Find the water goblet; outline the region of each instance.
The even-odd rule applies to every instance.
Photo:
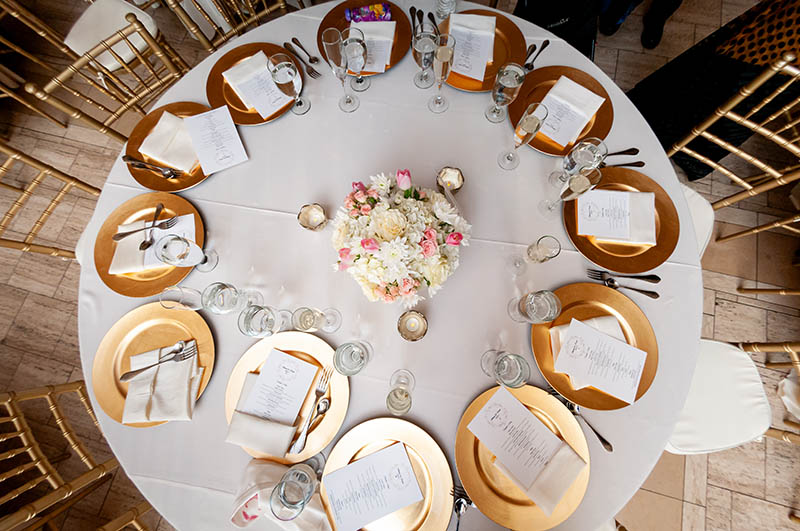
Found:
[[[260,292],[249,290],[240,290],[231,284],[220,282],[215,282],[206,287],[202,294],[202,302],[203,308],[216,314],[224,314],[231,313],[249,305],[261,305],[263,302],[263,297]]]
[[[437,31],[435,27],[432,23],[425,22],[420,25],[415,25],[416,30],[413,37],[413,55],[416,62],[421,70],[416,73],[413,79],[415,86],[422,89],[430,88],[435,82],[432,70],[434,55],[437,45]]]
[[[279,90],[289,97],[295,100],[294,104],[291,109],[291,112],[298,115],[304,114],[310,110],[311,103],[305,98],[301,97],[299,91],[301,83],[300,73],[297,66],[294,62],[287,54],[279,53],[269,57],[267,66],[272,78]]]
[[[292,325],[296,330],[304,332],[314,332],[318,330],[329,333],[335,332],[341,325],[342,320],[341,313],[334,308],[328,308],[324,310],[308,307],[302,307],[293,311],[291,320]]]
[[[341,374],[348,376],[352,376],[360,372],[367,364],[371,359],[373,351],[372,346],[368,342],[361,340],[353,340],[339,346],[334,353],[333,364],[335,369]]]
[[[433,63],[433,68],[435,77],[437,84],[437,94],[431,97],[428,103],[428,109],[435,113],[443,113],[449,108],[449,102],[442,94],[442,85],[449,75],[454,55],[455,38],[446,34],[442,34],[435,38],[436,48],[434,52]]]
[[[539,211],[545,219],[552,219],[557,214],[559,205],[563,202],[575,199],[587,191],[595,187],[600,181],[602,177],[600,170],[595,168],[584,168],[572,175],[562,173],[554,172],[549,176],[548,180],[552,194],[550,198],[543,199],[538,205]]]
[[[347,77],[348,61],[344,49],[341,31],[335,28],[326,28],[322,34],[322,40],[324,52],[328,63],[334,74],[341,83],[344,91],[344,95],[339,101],[339,108],[344,112],[349,113],[354,111],[358,108],[360,103],[357,97],[348,93],[345,81]]]
[[[553,292],[546,290],[534,291],[515,298],[510,301],[507,308],[509,315],[514,321],[522,323],[530,323],[534,324],[550,322],[554,320],[561,312],[561,302]]]
[[[410,371],[403,369],[399,369],[393,373],[390,379],[390,390],[387,396],[386,403],[387,408],[392,415],[400,416],[406,413],[411,409],[412,403],[411,394],[415,386],[415,379],[413,375]]]
[[[198,310],[203,309],[202,298],[202,293],[198,290],[191,288],[180,286],[171,286],[163,289],[159,296],[159,301],[161,306],[166,309],[189,310]]]
[[[287,330],[290,326],[291,322],[291,313],[287,310],[279,310],[269,306],[251,304],[244,308],[240,313],[238,319],[238,326],[240,331],[245,335],[253,337],[269,337],[281,331]]]
[[[362,72],[367,60],[367,47],[363,32],[357,28],[348,27],[341,31],[344,52],[347,59],[347,69],[356,76],[350,79],[350,85],[351,89],[357,92],[362,92],[367,90],[371,84],[370,78],[362,75]]]
[[[526,384],[530,374],[530,366],[526,360],[519,355],[499,350],[492,349],[485,352],[481,358],[481,368],[486,375],[494,379],[497,383],[510,388],[517,388]]]
[[[499,123],[504,121],[507,116],[507,106],[511,104],[517,97],[525,80],[526,70],[518,64],[513,63],[509,63],[502,66],[497,73],[495,82],[492,91],[493,104],[486,109],[485,115],[488,120],[493,123]]]
[[[318,481],[316,471],[308,464],[300,463],[294,465],[286,471],[279,482],[274,488],[270,497],[270,508],[272,513],[278,520],[289,521],[298,517],[312,497],[317,487]]]
[[[591,169],[598,168],[608,154],[608,150],[606,145],[600,138],[590,137],[582,140],[573,147],[564,158],[562,164],[563,169],[567,174],[572,175],[584,169]]]
[[[202,249],[195,242],[174,234],[162,237],[157,243],[154,249],[156,258],[166,264],[178,267],[193,267],[200,272],[210,272],[217,266],[219,258],[217,253],[212,249]]]
[[[520,120],[516,126],[514,136],[514,147],[504,151],[499,154],[497,160],[500,167],[506,170],[512,170],[519,166],[519,156],[517,151],[520,146],[525,145],[536,135],[547,117],[548,111],[546,107],[540,103],[531,103],[527,108]]]
[[[525,254],[518,253],[512,255],[510,265],[511,272],[516,275],[521,274],[527,267],[528,262],[535,263],[543,263],[559,255],[561,251],[561,244],[554,236],[546,235],[541,237],[534,243],[530,245],[526,248]]]

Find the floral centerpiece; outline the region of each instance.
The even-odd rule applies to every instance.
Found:
[[[335,270],[347,271],[358,283],[369,300],[390,303],[400,300],[405,307],[412,307],[423,298],[420,293],[422,286],[426,286],[428,295],[433,296],[458,266],[460,247],[468,245],[471,227],[442,194],[434,190],[412,186],[409,170],[398,170],[393,177],[383,173],[370,177],[371,183],[355,182],[335,217],[332,243],[338,254],[338,261],[334,266]]]

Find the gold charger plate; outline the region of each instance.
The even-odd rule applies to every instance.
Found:
[[[390,59],[390,63],[386,66],[385,71],[389,70],[402,60],[410,48],[412,39],[412,28],[409,19],[402,8],[391,2],[385,2],[389,4],[392,16],[392,20],[396,22],[394,39]],[[318,28],[317,37],[317,46],[323,60],[327,62],[327,58],[322,41],[322,34],[325,29],[333,27],[340,31],[345,29],[351,25],[345,18],[345,10],[364,6],[365,2],[358,0],[347,0],[335,6],[323,17]],[[365,76],[380,74],[380,72],[361,72]]]
[[[318,372],[310,387],[295,424],[299,427],[311,413],[315,397],[316,382],[320,378],[325,367],[333,367],[333,359],[334,349],[319,337],[304,332],[282,332],[260,340],[246,351],[237,362],[230,375],[225,394],[225,411],[228,424],[239,399],[246,375],[250,373],[259,373],[262,365],[273,348],[280,350],[318,367]],[[318,453],[327,446],[338,432],[344,420],[349,402],[349,379],[334,370],[330,378],[328,390],[323,396],[330,400],[330,407],[321,420],[317,420],[309,429],[305,448],[300,454],[288,454],[284,456],[274,456],[246,448],[242,448],[253,457],[267,459],[285,464],[294,464],[305,460]],[[299,430],[292,442],[299,436]]]
[[[502,66],[510,62],[518,63],[521,67],[525,59],[526,49],[525,39],[519,28],[508,18],[494,11],[479,9],[462,11],[458,14],[471,14],[496,17],[496,24],[493,55],[492,63],[486,65],[483,82],[476,80],[451,71],[446,81],[447,84],[457,89],[472,92],[486,92],[492,90],[497,73]],[[449,32],[449,18],[439,24],[440,33],[445,34]]]
[[[543,376],[558,393],[580,406],[596,410],[611,410],[623,408],[630,404],[592,387],[588,387],[578,390],[573,389],[569,378],[565,373],[554,372],[554,362],[549,333],[551,327],[569,324],[572,318],[583,320],[604,316],[612,316],[616,318],[628,344],[646,352],[647,356],[636,396],[636,400],[642,397],[650,387],[655,377],[658,366],[658,348],[655,334],[649,321],[640,308],[630,299],[618,291],[599,284],[589,283],[575,283],[560,287],[554,292],[562,303],[562,312],[553,322],[532,325],[531,340],[534,357]]]
[[[568,78],[605,99],[604,103],[577,137],[576,142],[588,137],[605,138],[612,127],[614,115],[612,101],[601,83],[585,72],[571,67],[563,66],[549,66],[536,69],[526,75],[526,79],[516,99],[509,105],[508,110],[511,126],[515,128],[528,106],[532,103],[541,102],[560,77],[564,76]],[[537,134],[529,143],[531,147],[545,154],[557,156],[565,156],[575,144],[573,142],[563,147],[548,139],[541,134]]]
[[[587,465],[566,492],[549,517],[495,465],[495,456],[466,427],[500,387],[494,387],[481,394],[468,406],[458,426],[455,447],[455,455],[458,474],[468,495],[482,513],[500,525],[515,530],[533,531],[550,529],[567,519],[575,510],[582,500],[588,485],[590,473],[590,455],[585,436],[576,419],[558,399],[535,387],[527,385],[520,388],[508,389],[520,402],[561,439],[571,446]]]
[[[200,114],[211,110],[208,106],[193,102],[173,102],[150,111],[146,116],[142,118],[131,133],[126,146],[126,155],[155,164],[161,163],[140,153],[139,149],[143,141],[152,131],[165,111],[181,118]],[[128,170],[136,181],[144,187],[154,191],[171,192],[181,191],[195,186],[207,178],[198,163],[191,172],[182,174],[178,178],[166,179],[156,172],[138,168],[128,165]]]
[[[243,60],[248,58],[260,51],[264,52],[267,57],[279,53],[287,54],[296,65],[302,83],[304,83],[303,65],[292,53],[280,46],[270,43],[258,42],[239,46],[229,51],[217,60],[208,75],[206,86],[206,93],[210,106],[215,109],[224,105],[228,106],[234,123],[240,125],[258,125],[270,122],[278,118],[290,110],[295,101],[290,102],[265,119],[254,109],[246,106],[225,79],[223,73]]]
[[[594,237],[577,235],[577,222],[576,201],[568,201],[563,203],[564,224],[569,237],[580,253],[589,260],[602,268],[625,274],[641,273],[656,268],[668,259],[676,247],[680,231],[680,223],[677,211],[668,194],[654,181],[640,172],[628,168],[614,167],[601,169],[602,177],[596,189],[636,192],[651,192],[655,194],[655,219],[656,245],[630,244],[597,241]]]
[[[167,310],[158,303],[149,303],[134,309],[117,321],[105,335],[95,355],[92,372],[92,385],[96,399],[105,413],[117,422],[121,423],[129,383],[119,382],[120,376],[130,370],[130,357],[184,340],[194,339],[197,343],[198,353],[198,363],[204,370],[198,393],[198,399],[202,394],[211,378],[215,357],[215,348],[212,334],[206,322],[197,312],[190,310]],[[134,427],[149,427],[164,424],[165,422],[125,424]]]
[[[325,488],[325,475],[398,442],[404,444],[423,497],[421,501],[394,512],[363,527],[361,531],[445,531],[448,526],[453,508],[453,498],[451,494],[453,479],[447,459],[439,446],[429,434],[411,422],[397,418],[376,418],[361,423],[350,430],[336,443],[326,461],[320,490],[323,503],[332,526],[334,522]]]
[[[94,248],[94,257],[97,273],[108,287],[119,294],[131,297],[146,297],[158,294],[166,287],[176,285],[191,272],[192,267],[176,267],[167,265],[139,272],[119,275],[108,274],[108,270],[116,248],[116,243],[112,239],[119,226],[141,220],[152,221],[157,203],[162,203],[164,208],[160,215],[159,220],[187,214],[194,214],[196,235],[194,240],[201,248],[204,243],[205,233],[202,218],[194,206],[181,196],[164,192],[154,192],[140,195],[127,201],[115,209],[103,223],[98,233]]]

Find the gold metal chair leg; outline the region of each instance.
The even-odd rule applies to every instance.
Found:
[[[737,288],[738,293],[753,294],[764,294],[787,295],[800,295],[800,290],[796,290],[779,288],[746,288],[741,287]]]
[[[793,223],[800,222],[800,215],[793,215],[786,218],[770,223],[735,233],[717,238],[716,242],[724,242],[776,228]]]

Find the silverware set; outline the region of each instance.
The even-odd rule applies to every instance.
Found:
[[[330,379],[333,372],[333,367],[326,367],[317,383],[315,390],[315,399],[312,411],[306,419],[301,429],[300,434],[289,450],[288,454],[299,454],[304,450],[306,443],[309,428],[314,421],[325,414],[330,405],[329,399],[323,397],[328,390]]]
[[[151,224],[149,236],[142,241],[139,247],[139,251],[144,251],[153,245],[154,241],[154,227],[158,220],[158,218],[163,210],[164,206],[162,203],[158,203],[155,210],[153,218],[153,222]]]
[[[451,491],[451,495],[455,498],[454,503],[454,513],[456,514],[457,520],[456,531],[459,530],[461,516],[464,514],[469,507],[474,507],[474,504],[467,494],[464,488],[460,485],[456,484]]]
[[[305,65],[307,73],[311,78],[316,79],[320,78],[321,74],[310,65],[297,51],[288,41],[283,43],[284,48],[291,52],[293,54]],[[319,59],[310,55],[305,49],[300,46],[303,50],[309,57],[309,61],[314,62],[316,61],[311,61],[312,57],[318,61]],[[293,38],[293,41],[296,41],[296,38]],[[299,44],[299,41],[296,42]]]
[[[418,25],[421,27],[426,17],[424,10],[417,10],[414,6],[410,6],[409,13],[411,17],[412,29],[412,34],[416,34]],[[437,36],[440,34],[438,27],[438,24],[432,12],[427,12],[427,18],[432,25]]]
[[[634,161],[630,162],[613,164],[609,164],[605,161],[600,164],[599,168],[608,167],[645,167],[645,161]],[[631,156],[639,154],[639,149],[634,147],[623,150],[607,154],[605,158],[612,156],[631,155]]]
[[[660,282],[661,278],[656,275],[622,275],[612,274],[605,271],[591,269],[587,269],[587,275],[589,279],[601,282],[614,290],[625,289],[638,292],[653,299],[657,299],[661,296],[658,292],[627,286],[620,285],[615,277],[634,279],[656,284]]]
[[[553,387],[548,385],[547,392],[562,402],[573,415],[581,417],[586,424],[593,432],[603,447],[608,452],[613,452],[613,445],[594,428],[582,414],[578,405],[570,401],[565,397],[556,391]]]
[[[547,38],[542,43],[537,52],[536,55],[524,64],[524,69],[529,72],[534,69],[534,64],[536,60],[543,51],[549,46],[550,42]],[[534,43],[528,50],[525,61],[527,61],[529,56],[536,50],[536,46]]]
[[[135,168],[140,169],[148,170],[159,174],[166,179],[180,178],[185,173],[176,169],[167,167],[144,161],[128,155],[123,155],[122,158],[123,162]]]
[[[164,230],[169,229],[176,225],[178,221],[178,217],[173,217],[168,219],[167,219],[150,226],[146,226],[141,228],[115,234],[112,238],[113,241],[119,241],[129,236],[145,230],[159,229]]]
[[[166,356],[170,356],[159,360],[158,362],[142,368],[124,373],[120,378],[120,382],[128,382],[145,371],[164,363],[173,362],[180,362],[195,356],[197,352],[196,342],[192,342],[187,346],[185,341],[180,341],[174,345]]]

